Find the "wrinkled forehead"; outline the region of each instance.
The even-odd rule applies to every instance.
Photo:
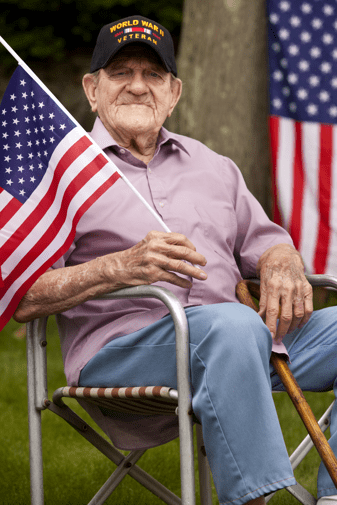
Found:
[[[158,55],[148,46],[144,44],[129,44],[120,50],[112,59],[108,64],[107,67],[114,68],[122,66],[129,65],[141,64],[142,66],[147,65],[160,69],[162,72],[167,73]]]

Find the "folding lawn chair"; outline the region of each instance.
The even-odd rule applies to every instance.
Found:
[[[44,504],[42,446],[41,439],[41,411],[48,409],[63,418],[77,431],[113,462],[117,465],[116,469],[89,503],[93,505],[104,503],[127,473],[169,505],[195,505],[194,459],[193,446],[193,417],[189,376],[189,365],[188,326],[184,310],[177,298],[169,290],[153,286],[138,286],[138,287],[123,289],[105,296],[112,299],[123,298],[157,298],[167,306],[173,318],[176,334],[177,374],[177,391],[157,384],[152,387],[97,388],[62,387],[56,390],[52,401],[48,399],[46,359],[46,318],[38,319],[27,324],[28,412],[29,422],[31,483],[31,500],[33,505],[40,505]],[[126,457],[77,415],[64,403],[63,398],[74,398],[122,412],[179,415],[181,499],[135,464],[145,450],[133,450]],[[200,425],[196,424],[200,486],[200,500],[202,505],[212,505],[210,472],[203,443]],[[290,458],[294,468],[300,463],[312,446],[311,438],[307,436]],[[298,484],[287,489],[304,505],[314,505],[317,500]],[[312,284],[327,286],[337,289],[337,279],[326,276],[311,276],[309,279]],[[323,430],[328,427],[330,407],[319,422]]]
[[[189,379],[189,362],[188,327],[185,312],[178,299],[167,289],[154,286],[138,286],[138,287],[123,289],[105,296],[112,299],[123,298],[157,298],[167,306],[173,319],[176,333],[177,377],[177,390],[157,385],[153,387],[97,388],[63,387],[55,391],[52,402],[48,399],[46,357],[46,328],[47,318],[37,319],[27,324],[27,363],[28,385],[28,406],[30,449],[31,501],[33,505],[40,505],[44,504],[42,447],[41,440],[41,411],[47,409],[60,416],[115,464],[117,468],[89,503],[97,505],[104,503],[127,473],[169,505],[195,505],[194,453],[193,448],[193,419],[191,393]],[[181,499],[135,464],[146,450],[133,450],[126,457],[77,415],[62,401],[65,397],[79,399],[118,411],[132,413],[172,415],[179,415],[180,460],[181,478]],[[196,426],[197,438],[201,504],[212,505],[210,472],[203,444],[200,424]]]

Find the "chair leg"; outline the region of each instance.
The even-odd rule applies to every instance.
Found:
[[[200,501],[201,505],[212,505],[212,496],[211,477],[210,470],[204,446],[204,443],[202,433],[202,428],[200,424],[197,424],[196,427],[197,440],[198,462],[199,474],[200,496]]]
[[[146,451],[147,450],[136,450],[130,452],[112,474],[88,504],[89,505],[100,505],[105,503],[105,502],[128,473],[131,466],[135,464]]]
[[[193,424],[191,416],[186,408],[179,410],[179,424],[180,448],[180,465],[181,487],[181,499],[182,505],[196,505],[195,487],[194,464],[193,435]],[[180,409],[181,405],[179,405],[179,409]]]
[[[36,412],[29,414],[29,422],[30,466],[30,478],[31,500],[32,505],[44,505],[43,475],[42,454],[41,429],[41,412],[34,408]]]
[[[41,425],[41,412],[36,408],[35,399],[35,375],[34,356],[32,338],[31,339],[27,332],[27,378],[28,400],[29,439],[30,465],[30,478],[31,500],[32,505],[44,505],[43,477],[42,448]]]
[[[68,423],[82,436],[87,440],[103,454],[120,468],[117,473],[119,479],[121,473],[128,474],[156,496],[169,505],[183,505],[182,500],[154,478],[139,467],[135,463],[140,456],[142,451],[134,451],[126,457],[121,453],[110,443],[98,433],[65,404],[61,407],[53,402],[49,402],[47,408],[62,418]],[[108,483],[104,484],[102,494],[107,492],[108,489],[111,489],[111,482],[114,477],[108,479]],[[104,503],[101,501],[95,502],[91,501],[90,503]],[[103,497],[99,494],[99,501]]]
[[[316,505],[317,501],[317,499],[308,492],[304,487],[299,484],[296,484],[296,485],[286,488],[288,492],[298,500],[303,505]]]

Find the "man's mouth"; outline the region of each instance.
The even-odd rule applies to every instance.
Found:
[[[120,105],[127,106],[144,106],[151,107],[151,105],[147,103],[139,102],[140,103],[136,102],[133,102],[129,103],[125,103]]]

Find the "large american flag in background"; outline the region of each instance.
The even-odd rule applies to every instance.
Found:
[[[270,128],[274,189],[274,220],[289,230],[296,247],[301,252],[308,273],[324,273],[337,274],[337,57],[337,0],[268,0],[270,91]]]
[[[10,81],[0,106],[0,327],[0,331],[13,314],[19,301],[36,279],[62,255],[70,246],[75,234],[76,225],[83,214],[120,176],[116,167],[105,158],[98,147],[91,142],[82,128],[76,125],[72,120],[22,67],[18,66]]]

